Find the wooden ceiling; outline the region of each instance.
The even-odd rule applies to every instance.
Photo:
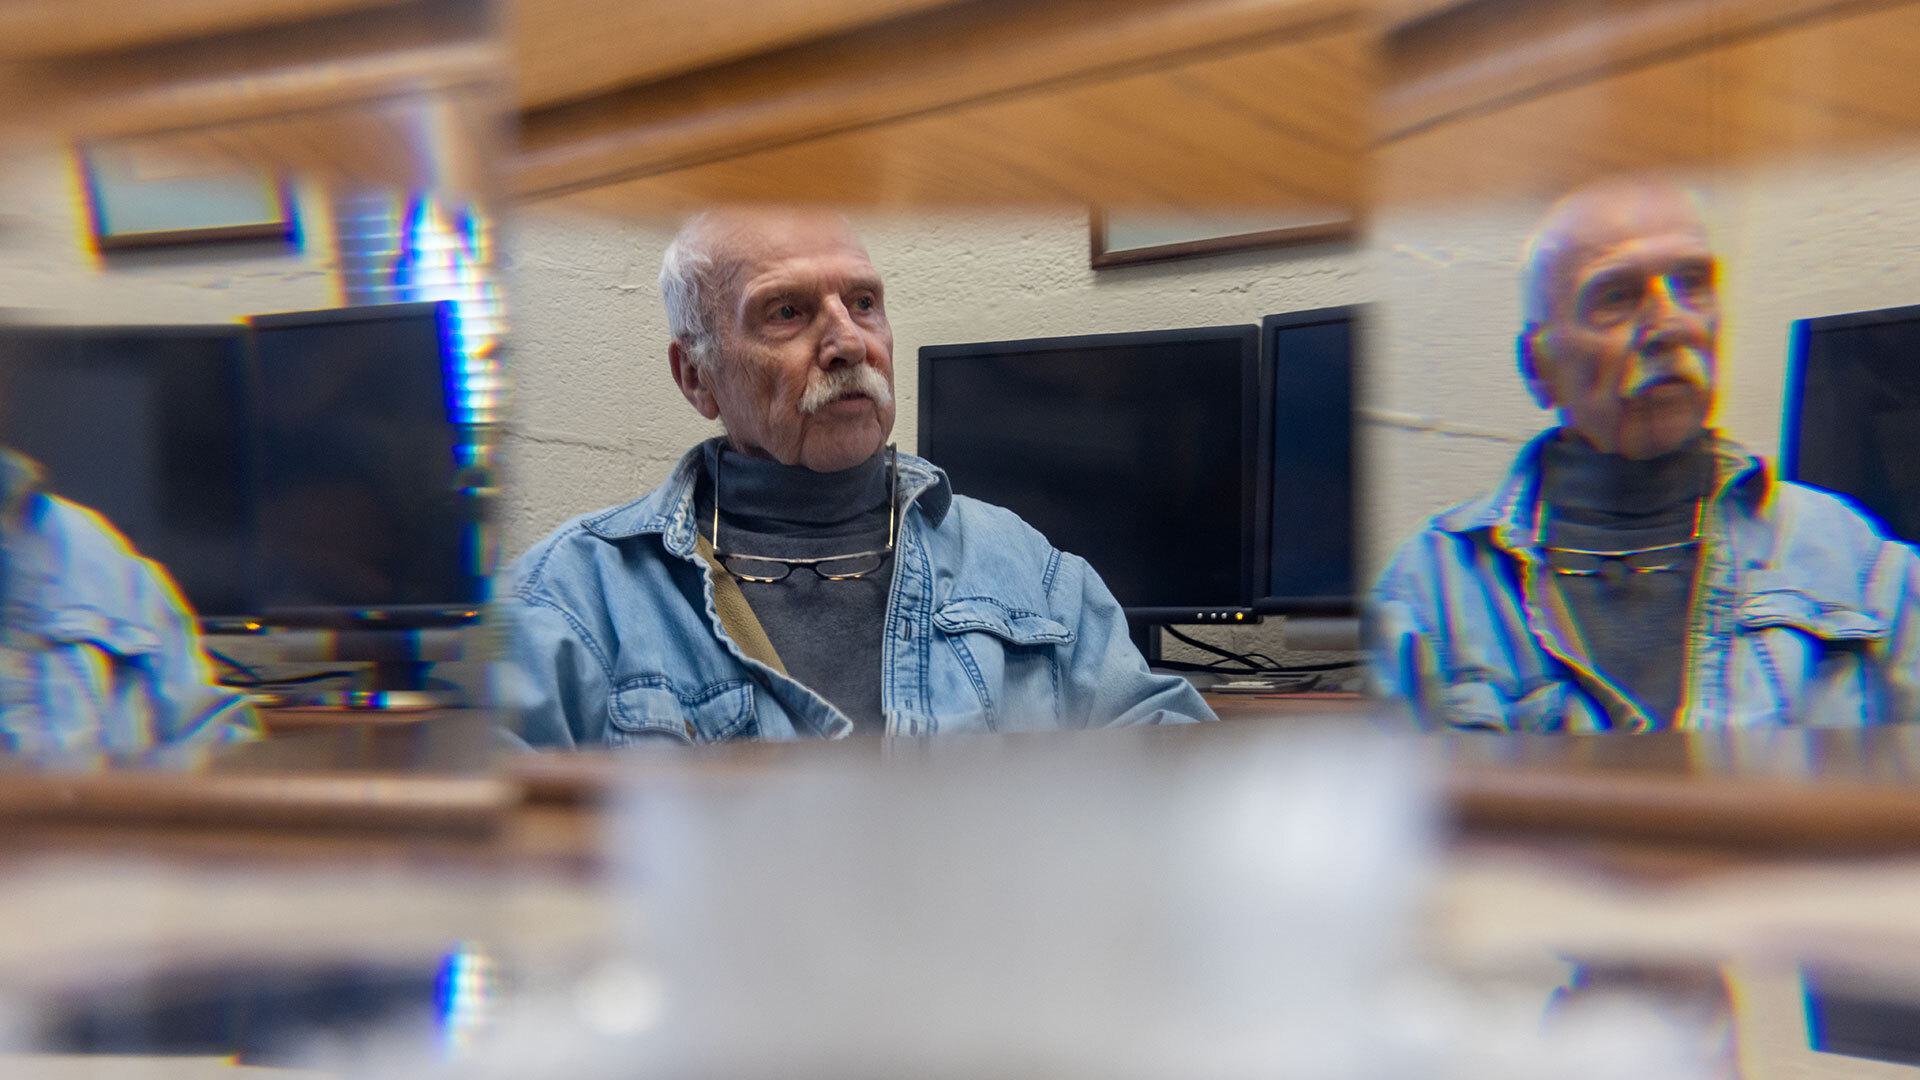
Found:
[[[50,2],[29,1],[1,9],[0,28],[18,33],[10,54],[0,54],[0,134],[85,141],[138,139],[151,154],[183,160],[202,154],[210,169],[234,161],[338,180],[379,176],[385,183],[408,186],[442,175],[466,188],[477,188],[475,153],[500,144],[491,129],[511,114],[506,88],[507,53],[484,6],[465,0],[179,0],[145,7],[116,24],[117,4],[75,0],[62,20]],[[472,150],[460,141],[480,135]]]
[[[954,5],[956,0],[707,0],[522,0],[505,5],[506,36],[512,45],[518,99],[523,109],[533,110],[573,102],[841,34],[858,34],[930,10]]]
[[[668,164],[574,190],[573,202],[605,208],[677,207],[720,201],[781,199],[893,206],[1089,203],[1194,210],[1220,205],[1356,209],[1365,149],[1365,115],[1358,109],[1366,49],[1360,32],[1343,29],[1113,77],[1031,88],[744,152],[719,147],[684,164]],[[1291,83],[1311,91],[1289,96],[1278,91]]]
[[[1349,186],[1364,142],[1367,51],[1352,4],[1319,0],[1255,3],[1248,0],[975,0],[552,109],[524,111],[509,189],[520,197],[544,197],[611,185],[643,202],[661,193],[752,193],[755,176],[780,178],[780,195],[840,201],[959,201],[1073,197],[1081,174],[1099,176],[1102,186],[1147,195],[1172,187],[1199,201],[1242,198],[1252,185],[1239,177],[1220,188],[1221,169],[1189,167],[1219,156],[1300,156],[1300,189],[1321,194],[1334,175]],[[1243,147],[1194,146],[1209,130],[1257,135]],[[1136,144],[1104,151],[1090,145],[1096,135]],[[1353,158],[1329,168],[1330,153]],[[759,198],[776,194],[763,180]]]
[[[0,11],[0,125],[31,123],[71,137],[147,137],[355,180],[439,178],[524,201],[565,200],[636,215],[721,199],[797,199],[891,206],[1058,202],[1192,209],[1218,205],[1362,210],[1382,200],[1445,199],[1492,192],[1546,193],[1598,172],[1644,167],[1722,167],[1776,157],[1837,152],[1920,136],[1920,0],[865,0],[710,0],[692,5],[650,0],[189,0],[123,8],[117,0],[14,0]],[[458,123],[419,125],[454,99]]]
[[[1602,174],[1649,169],[1719,169],[1853,152],[1920,138],[1920,3],[1814,0],[1482,0],[1455,8],[1456,19],[1436,18],[1388,36],[1383,52],[1387,86],[1379,112],[1382,134],[1371,168],[1379,200],[1393,201],[1550,195]]]

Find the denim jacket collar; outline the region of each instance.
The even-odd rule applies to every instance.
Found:
[[[1507,550],[1531,542],[1534,507],[1540,481],[1540,460],[1544,447],[1561,436],[1563,428],[1553,427],[1527,442],[1503,481],[1490,494],[1471,501],[1441,515],[1435,524],[1443,531],[1458,534],[1493,529],[1495,542]],[[1725,492],[1733,503],[1753,515],[1762,510],[1773,479],[1766,463],[1720,433],[1712,432],[1712,451],[1716,460],[1716,493]]]
[[[581,526],[591,534],[605,540],[616,541],[657,533],[671,552],[684,557],[694,549],[696,530],[693,515],[694,492],[706,446],[726,436],[718,436],[693,447],[681,458],[667,481],[643,497],[585,520]],[[898,453],[901,510],[918,502],[922,512],[936,528],[951,507],[952,489],[944,471],[921,458],[905,453]]]

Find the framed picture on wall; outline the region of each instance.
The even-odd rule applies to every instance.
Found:
[[[1257,249],[1348,239],[1357,233],[1357,223],[1352,211],[1335,207],[1287,212],[1193,213],[1151,213],[1094,209],[1090,214],[1091,267],[1099,269]]]
[[[256,241],[296,241],[298,234],[291,193],[283,178],[242,169],[197,167],[120,142],[84,145],[76,150],[76,165],[84,184],[94,245],[102,252],[186,245]]]

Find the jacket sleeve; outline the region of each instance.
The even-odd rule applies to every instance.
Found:
[[[506,657],[493,670],[494,703],[508,717],[509,734],[529,746],[542,749],[592,748],[605,744],[611,691],[610,668],[601,645],[561,608],[547,600],[513,597],[503,601],[497,614],[507,623]]]
[[[1882,720],[1898,722],[1920,721],[1920,549],[1894,541],[1885,541],[1869,579],[1878,607],[1886,613],[1890,631],[1880,665],[1883,696]]]
[[[1153,673],[1131,639],[1121,606],[1085,559],[1066,553],[1057,553],[1049,591],[1054,610],[1068,620],[1076,635],[1061,657],[1060,684],[1062,720],[1070,727],[1092,727],[1192,723],[1217,719],[1190,682],[1175,675]]]
[[[1423,536],[1417,536],[1402,547],[1374,587],[1364,618],[1364,635],[1369,661],[1370,692],[1422,728],[1442,727],[1441,710],[1435,706],[1443,688],[1432,628],[1437,623],[1431,565],[1424,557]]]
[[[154,648],[135,669],[140,673],[132,683],[115,688],[122,699],[117,711],[146,716],[152,745],[171,748],[248,740],[260,736],[259,719],[241,692],[217,683],[192,613],[165,571],[157,563],[135,556],[131,574],[136,606],[154,637]]]

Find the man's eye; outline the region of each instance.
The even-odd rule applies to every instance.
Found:
[[[1596,312],[1613,313],[1637,303],[1638,297],[1636,290],[1624,284],[1613,284],[1602,287],[1592,294],[1589,307]]]
[[[799,317],[799,311],[797,307],[791,304],[784,304],[779,307],[776,312],[776,317],[783,320],[790,320]]]
[[[871,311],[874,306],[874,301],[872,297],[868,296],[863,296],[855,299],[855,307],[862,311]]]
[[[1689,295],[1698,295],[1708,292],[1712,289],[1713,279],[1711,271],[1701,269],[1682,271],[1676,274],[1674,280],[1674,288],[1681,293]]]

